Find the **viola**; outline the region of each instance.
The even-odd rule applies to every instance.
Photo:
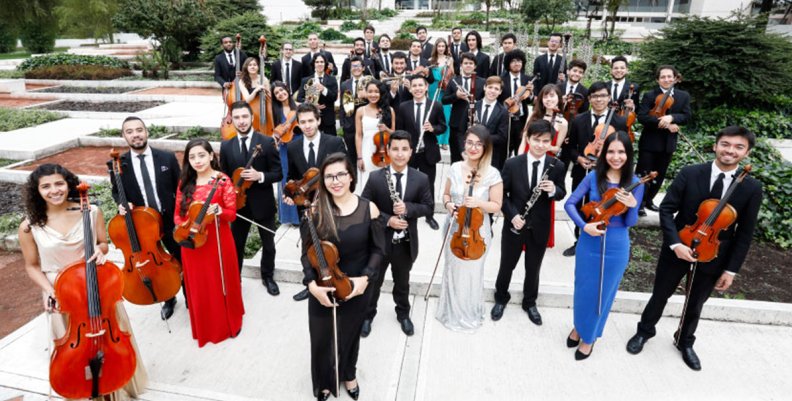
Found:
[[[319,186],[319,169],[315,167],[310,167],[303,175],[302,179],[297,181],[293,180],[288,181],[283,190],[285,196],[291,199],[294,203],[296,205],[306,206],[310,204]]]
[[[222,95],[227,108],[227,113],[221,122],[220,130],[222,139],[226,140],[232,138],[236,135],[236,129],[233,124],[231,113],[231,107],[233,103],[241,99],[241,94],[239,85],[241,84],[239,76],[241,65],[240,59],[241,39],[241,34],[236,34],[235,61],[235,70],[236,74],[234,80],[229,88],[224,88]]]
[[[649,115],[656,118],[660,118],[666,115],[674,103],[674,99],[672,95],[671,95],[675,86],[673,84],[669,89],[662,93],[656,96],[654,106],[649,110]]]
[[[321,240],[318,235],[316,228],[312,220],[311,215],[310,208],[306,208],[304,219],[308,225],[311,238],[311,242],[310,246],[307,250],[307,254],[309,262],[316,272],[318,278],[316,282],[319,286],[331,288],[335,288],[335,298],[340,301],[349,296],[353,290],[353,283],[339,267],[338,263],[340,259],[338,248],[332,242]]]
[[[601,123],[596,126],[594,132],[594,139],[588,144],[584,150],[584,154],[589,160],[596,161],[600,154],[605,141],[608,136],[615,135],[616,130],[611,123],[612,118],[616,113],[617,104],[612,103],[604,123]]]
[[[232,180],[234,184],[234,188],[236,195],[236,205],[237,211],[245,206],[247,197],[246,192],[252,185],[253,181],[246,180],[240,176],[244,170],[250,169],[254,160],[262,151],[261,145],[257,144],[244,167],[239,167],[233,171]]]
[[[631,184],[624,188],[612,188],[607,190],[602,196],[600,201],[591,201],[582,206],[581,211],[588,222],[599,222],[601,226],[607,227],[611,218],[625,213],[629,209],[615,197],[621,191],[631,192],[640,185],[644,184],[654,179],[657,175],[657,171],[652,171],[638,181]]]
[[[80,196],[85,258],[67,266],[58,274],[54,284],[55,294],[60,306],[59,311],[68,316],[65,336],[55,340],[49,368],[49,377],[52,388],[61,396],[72,399],[96,398],[119,390],[130,381],[135,372],[137,361],[130,334],[121,330],[116,311],[116,304],[121,301],[124,284],[120,269],[110,261],[100,265],[90,259],[94,253],[94,225],[92,221],[88,196],[89,184],[81,183],[77,188]]]
[[[752,165],[746,165],[738,177],[732,183],[721,199],[707,199],[700,204],[697,213],[697,219],[694,224],[685,226],[679,233],[681,241],[693,250],[693,256],[700,262],[709,262],[717,257],[720,243],[719,234],[733,224],[737,218],[737,212],[728,202],[737,187],[751,171]]]
[[[294,130],[297,126],[297,117],[296,110],[291,110],[287,115],[285,121],[277,126],[273,130],[274,134],[273,136],[276,142],[276,146],[282,143],[289,143],[293,138],[294,134]]]
[[[389,142],[390,134],[385,129],[377,132],[373,138],[375,149],[371,160],[374,165],[381,168],[390,165],[391,161],[390,157],[387,152],[387,146]],[[377,116],[379,120],[378,125],[383,123],[382,116],[382,112],[380,111]]]
[[[451,251],[457,257],[464,260],[476,260],[482,257],[486,250],[486,245],[483,238],[480,234],[480,229],[484,221],[484,214],[480,208],[470,208],[462,206],[457,209],[457,219],[458,229],[452,236],[450,242]],[[472,196],[477,175],[477,171],[474,168],[469,178],[468,196]]]
[[[635,106],[629,107],[622,105],[619,111],[619,115],[626,118],[627,132],[630,138],[631,142],[635,142],[635,137],[632,128],[637,118],[635,111]],[[633,99],[635,85],[632,82],[629,87],[628,95],[628,99]]]
[[[511,96],[504,101],[505,105],[510,114],[515,114],[519,113],[520,109],[521,102],[527,99],[533,93],[528,90],[528,84],[518,87],[517,91]],[[529,82],[532,84],[542,75],[538,74]]]
[[[268,136],[273,136],[274,124],[273,111],[271,105],[272,100],[267,98],[263,91],[258,94],[258,107],[251,107],[253,111],[253,127],[259,132]],[[264,84],[264,66],[267,58],[266,49],[266,45],[267,41],[264,35],[261,35],[259,39],[260,46],[259,53],[259,84],[263,86]]]
[[[199,248],[205,244],[207,240],[207,226],[208,222],[205,218],[209,207],[216,191],[220,183],[226,180],[222,177],[216,177],[212,187],[205,201],[195,201],[191,203],[188,209],[187,214],[188,219],[181,224],[175,227],[173,235],[175,241],[184,247],[191,249]]]
[[[130,209],[125,193],[121,177],[122,172],[119,152],[114,150],[110,154],[113,160],[109,162],[110,166],[109,174],[114,181],[118,190],[118,204],[127,211],[123,216],[118,214],[108,222],[108,233],[114,245],[121,250],[124,256],[123,281],[123,298],[137,305],[147,305],[161,302],[174,297],[181,287],[181,268],[179,262],[164,250],[161,242],[163,225],[161,215],[154,208],[139,206]]]

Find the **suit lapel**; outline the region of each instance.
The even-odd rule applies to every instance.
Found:
[[[143,197],[139,187],[135,176],[132,157],[131,156],[131,150],[123,155],[121,162],[122,166],[122,183],[127,182],[124,186],[124,190],[127,192],[126,195],[128,202],[132,199],[143,199]]]
[[[712,164],[711,163],[704,165],[700,172],[701,176],[699,177],[698,182],[699,189],[704,198],[707,198],[710,192],[710,179],[712,172]],[[726,189],[724,187],[724,192]]]

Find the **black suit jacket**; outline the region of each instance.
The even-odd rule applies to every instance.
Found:
[[[338,98],[338,83],[334,76],[322,75],[321,83],[327,88],[327,95],[321,94],[320,93],[318,103],[319,105],[323,105],[326,107],[321,111],[321,119],[320,126],[322,127],[335,127],[335,103]],[[315,76],[309,76],[302,79],[296,100],[301,103],[305,101],[305,86],[309,79],[313,78]],[[331,133],[335,133],[335,128]]]
[[[592,110],[587,111],[587,112],[577,115],[570,125],[569,132],[569,142],[567,147],[562,151],[566,160],[570,161],[575,164],[573,168],[573,174],[585,174],[585,170],[576,162],[578,156],[583,156],[586,147],[594,138],[594,127],[592,127]],[[610,123],[617,131],[621,130],[626,132],[626,121],[624,117],[614,115]],[[604,123],[605,116],[599,122]],[[568,159],[566,155],[568,152]]]
[[[580,81],[575,88],[575,93],[580,94],[583,98],[583,102],[579,108],[577,114],[580,114],[588,110],[590,106],[588,97],[589,93],[588,89]],[[557,86],[562,94],[562,96],[567,94],[566,93],[568,81],[561,82]]]
[[[542,87],[543,87],[549,83],[556,84],[558,79],[559,72],[566,71],[566,68],[562,67],[562,55],[560,52],[555,55],[554,63],[551,67],[548,54],[546,53],[534,59],[534,62],[532,75],[536,76],[538,72],[541,76],[534,85],[534,92],[537,96]]]
[[[440,149],[438,144],[437,135],[441,135],[445,132],[446,128],[445,118],[442,105],[438,102],[434,102],[434,106],[431,106],[431,112],[426,119],[432,126],[434,131],[433,133],[426,132],[423,136],[425,158],[428,163],[437,163],[441,161]],[[415,99],[399,104],[398,117],[396,121],[396,129],[409,132],[412,138],[412,149],[417,150],[418,141],[421,135],[416,126],[415,117]],[[424,106],[428,106],[428,101],[425,101]],[[426,113],[428,109],[424,109],[424,114]]]
[[[308,162],[303,151],[304,135],[292,141],[287,145],[288,167],[288,180],[299,180],[308,169]],[[318,134],[321,135],[319,146],[316,152],[316,167],[320,167],[327,155],[338,152],[347,153],[346,147],[342,138],[325,134]]]
[[[678,136],[665,129],[658,128],[658,119],[649,115],[649,113],[654,106],[656,97],[662,93],[661,87],[657,87],[652,90],[644,94],[638,109],[637,119],[643,126],[639,141],[639,150],[653,152],[673,153],[676,149]],[[690,97],[688,93],[675,87],[673,90],[674,103],[667,114],[672,115],[674,124],[681,125],[687,124],[692,115],[690,105]]]
[[[513,79],[509,71],[500,76],[504,83],[503,89],[501,94],[499,97],[499,101],[503,102],[513,95]],[[530,93],[528,98],[522,102],[523,108],[522,107],[523,113],[522,119],[527,118],[528,114],[528,107],[532,104],[534,97],[533,93]],[[524,74],[519,74],[518,86],[525,86],[530,82],[532,78]]]
[[[489,132],[493,144],[492,165],[499,170],[502,168],[506,157],[506,149],[508,137],[508,120],[509,116],[508,111],[501,102],[496,101],[489,112],[489,116],[485,125]],[[483,117],[484,101],[483,99],[476,102],[475,108],[478,119],[481,123]]]
[[[419,60],[418,65],[426,67],[430,66],[429,59],[422,56]],[[407,58],[406,67],[405,71],[413,71],[412,60],[409,55]],[[434,76],[431,72],[426,76],[428,83],[432,83],[435,81]]]
[[[616,100],[621,108],[623,106],[624,102],[627,98],[631,98],[635,105],[637,113],[640,102],[639,94],[640,88],[638,84],[625,79],[619,87],[620,92]],[[615,97],[614,96],[613,89],[613,80],[607,82],[608,86],[611,91],[611,98]],[[629,88],[632,83],[633,87],[633,93],[632,97],[629,97]]]
[[[421,217],[430,216],[434,209],[434,204],[430,189],[430,184],[427,175],[411,167],[407,167],[406,188],[402,188],[404,192],[403,200],[406,206],[406,216],[410,238],[411,261],[415,262],[418,252],[418,237],[417,220]],[[385,223],[393,216],[393,202],[390,197],[390,193],[387,182],[386,167],[371,172],[360,197],[368,199],[377,205]],[[386,255],[390,255],[393,244],[389,239],[393,238],[394,229],[386,225]],[[394,191],[396,186],[394,175],[393,180]]]
[[[532,194],[529,184],[528,167],[528,155],[525,153],[507,160],[501,173],[504,186],[504,194],[502,210],[505,222],[503,228],[504,232],[512,228],[511,221],[516,215],[520,215],[524,212],[526,203]],[[566,169],[562,163],[553,157],[548,155],[545,159],[542,174],[549,169],[548,179],[554,182],[556,187],[554,197],[550,198],[547,192],[543,192],[530,210],[526,224],[530,224],[533,237],[535,242],[545,244],[548,238],[551,229],[550,206],[550,200],[560,201],[566,196],[564,181]],[[537,179],[541,179],[541,174],[537,174]]]
[[[312,61],[312,56],[309,50],[309,52],[301,58],[302,70],[302,76],[303,78],[314,75],[314,67]],[[333,65],[331,75],[338,75],[338,67],[334,60],[332,53],[322,50],[321,49],[319,53],[323,54],[326,58],[327,63],[332,63]]]
[[[225,51],[221,51],[221,53],[216,56],[214,63],[214,80],[222,87],[225,83],[234,81],[236,77],[236,67],[229,64],[226,55]],[[240,51],[240,60],[235,60],[239,65],[241,67],[247,57],[244,51]]]
[[[155,172],[151,172],[155,177],[155,189],[161,205],[160,213],[163,218],[163,229],[165,233],[171,233],[174,226],[173,215],[175,211],[175,202],[177,189],[181,173],[180,166],[174,154],[167,151],[151,148]],[[143,195],[144,189],[139,186],[135,176],[131,151],[129,151],[120,156],[121,170],[121,180],[126,200],[136,206],[145,206],[145,201]],[[115,180],[111,180],[112,186],[112,195],[116,203],[120,202],[119,195],[119,189],[116,184]],[[112,160],[107,162],[109,168]]]
[[[454,50],[454,42],[449,43],[448,45],[453,57],[454,61],[454,65],[455,71],[459,72],[460,62],[460,57],[461,53],[468,52],[469,48],[465,42],[461,39],[459,46],[459,50],[457,51]]]
[[[660,221],[664,239],[660,256],[660,261],[687,267],[689,263],[678,258],[670,248],[672,244],[681,243],[678,232],[687,225],[695,224],[697,217],[697,211],[701,202],[709,198],[712,163],[689,165],[681,169],[671,184],[660,206]],[[752,239],[763,194],[762,183],[748,175],[736,188],[728,202],[737,211],[737,221],[719,235],[720,243],[717,257],[710,262],[698,264],[697,269],[707,274],[718,275],[725,270],[738,273],[746,257]],[[741,167],[736,171],[737,175],[742,171]]]
[[[272,218],[277,209],[273,192],[273,183],[281,182],[283,175],[279,152],[275,147],[273,139],[257,132],[249,134],[248,144],[248,157],[252,156],[256,146],[261,145],[262,152],[254,159],[251,168],[264,174],[264,183],[255,182],[246,190],[247,199],[245,207],[240,210],[240,214],[248,214],[258,220]],[[248,160],[244,160],[241,153],[239,135],[221,142],[220,163],[221,169],[227,176],[232,177],[235,169],[246,166]]]
[[[462,77],[458,75],[452,78],[445,91],[442,98],[442,105],[452,104],[451,113],[449,120],[449,126],[453,129],[461,127],[467,127],[468,123],[468,114],[469,104],[466,100],[460,99],[455,95],[459,87],[463,87],[464,81]],[[484,94],[485,79],[477,76],[475,83],[475,99],[479,100],[483,98]]]
[[[365,47],[366,44],[364,43],[365,50],[364,53],[365,58],[369,59],[372,55],[372,51],[370,49],[374,49],[378,50],[379,46],[377,41],[372,40],[370,44],[370,48],[369,47]]]
[[[351,78],[351,62],[348,56],[344,61],[342,66],[342,70],[340,79],[342,83],[343,82]],[[370,59],[364,57],[363,64],[363,75],[371,75],[375,74],[375,67],[374,62]]]
[[[351,115],[347,116],[341,102],[339,109],[339,121],[341,126],[345,133],[350,132],[355,133],[355,114],[357,109],[363,105],[355,106],[355,107]],[[343,102],[343,94],[349,92],[347,93],[352,93],[352,79],[349,79],[341,83],[339,94]]]
[[[501,76],[505,73],[508,73],[508,66],[502,65],[506,54],[506,52],[496,55],[492,61],[489,69],[488,76]]]
[[[293,58],[292,57],[290,70],[291,78],[291,88],[290,94],[292,94],[299,90],[302,79],[302,63]],[[282,60],[278,59],[272,66],[271,73],[271,82],[280,81],[288,84],[284,76],[285,72],[282,69]]]
[[[385,71],[387,74],[389,70],[385,68],[385,62],[384,57],[381,52],[374,57],[370,59],[373,64],[374,75],[376,79],[380,80],[380,72]],[[392,65],[394,52],[388,51],[388,66],[392,72]]]
[[[427,40],[427,41],[422,44],[422,48],[421,57],[425,59],[430,59],[434,48],[434,45]]]
[[[476,71],[477,76],[485,80],[489,77],[490,63],[490,56],[482,51],[478,51],[476,55],[476,68],[475,73]],[[454,71],[459,71],[458,69]]]
[[[412,100],[413,97],[407,86],[399,86],[399,88],[394,96],[390,91],[390,85],[387,85],[388,89],[388,96],[390,100],[390,104],[398,116],[398,112],[400,104],[407,101]]]

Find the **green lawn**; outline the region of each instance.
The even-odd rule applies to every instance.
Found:
[[[0,53],[0,60],[13,59],[22,59],[30,57],[31,53],[23,49],[23,50],[18,51],[10,53]],[[56,47],[53,53],[58,53],[65,52],[69,47]]]

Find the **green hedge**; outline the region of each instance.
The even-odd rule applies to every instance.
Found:
[[[267,24],[267,17],[257,12],[249,12],[244,14],[220,21],[212,27],[201,37],[200,46],[202,53],[201,58],[206,61],[213,61],[216,55],[221,52],[221,38],[227,36],[234,38],[237,33],[241,34],[242,50],[249,56],[258,57],[260,45],[258,41],[262,34],[267,38],[267,53],[270,60],[277,59],[283,39],[280,33]]]
[[[771,138],[792,139],[792,115],[787,111],[763,110],[749,110],[722,105],[704,112],[700,113],[696,116],[696,123],[695,130],[700,133],[713,134],[717,133],[722,127],[733,125],[737,125],[745,127],[754,132],[757,136]]]
[[[322,40],[328,41],[341,40],[347,37],[346,36],[346,35],[334,29],[330,28],[323,31],[319,34],[319,38]]]
[[[25,72],[25,78],[32,79],[76,80],[112,80],[133,75],[132,71],[127,68],[117,68],[95,65],[56,65],[54,66],[42,67],[29,70]]]
[[[129,63],[114,57],[104,56],[99,56],[79,55],[64,53],[57,53],[28,58],[16,68],[20,71],[28,71],[36,68],[66,65],[89,65],[129,69]]]
[[[0,20],[0,53],[10,53],[16,51],[17,40],[17,36],[11,27],[7,22]]]
[[[65,117],[58,113],[43,110],[21,109],[16,109],[0,108],[0,132],[4,132],[33,126],[57,120]]]

